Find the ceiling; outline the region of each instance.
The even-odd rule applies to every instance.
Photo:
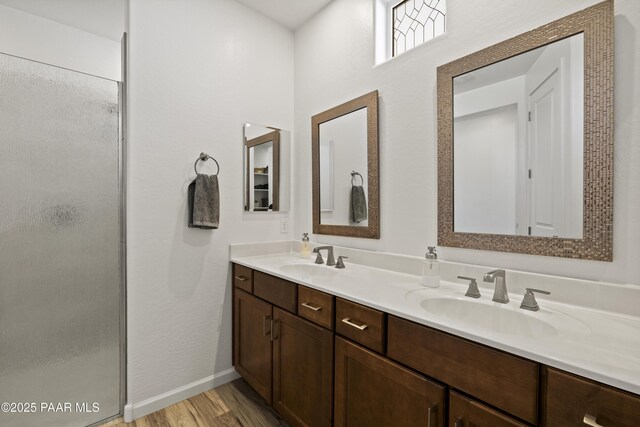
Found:
[[[237,0],[237,1],[262,14],[291,30],[295,30],[326,6],[334,0]]]
[[[125,29],[125,0],[5,0],[0,0],[0,5],[6,6],[85,31],[105,37],[119,42]]]
[[[526,74],[542,53],[546,47],[541,47],[490,65],[459,76],[455,77],[454,82],[454,94],[457,94],[521,76]]]

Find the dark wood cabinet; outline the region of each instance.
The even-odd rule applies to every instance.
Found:
[[[326,328],[333,330],[334,314],[334,298],[332,295],[299,285],[298,288],[298,315],[305,318]]]
[[[545,409],[545,427],[586,426],[585,419],[590,419],[600,425],[608,427],[640,427],[640,397],[629,394],[609,387],[553,369],[546,368],[546,386],[544,403]]]
[[[538,385],[539,367],[537,363],[447,334],[394,316],[389,316],[388,325],[388,347],[387,356],[453,387],[467,393],[533,424],[537,424],[538,404]]]
[[[295,314],[297,307],[297,285],[293,283],[255,270],[253,277],[253,291],[254,295],[285,309]]]
[[[335,329],[337,333],[376,351],[380,353],[384,353],[384,344],[386,332],[385,325],[385,313],[341,298],[336,298],[335,319]]]
[[[449,398],[449,418],[448,427],[527,427],[527,425],[500,413],[482,404],[453,391],[450,391]]]
[[[411,427],[418,426],[435,427],[444,425],[444,410],[445,388],[375,353],[339,337],[335,337],[335,403],[334,426],[370,426]]]
[[[268,402],[272,403],[272,352],[271,333],[272,305],[261,300],[237,288],[234,295],[234,367],[254,389]]]
[[[253,270],[242,265],[234,264],[233,269],[233,281],[234,287],[239,288],[249,293],[253,293]]]
[[[334,353],[332,332],[278,308],[274,308],[273,341],[273,407],[293,426],[330,427],[332,419],[332,401],[333,357]]]
[[[293,426],[330,427],[384,426],[517,427],[533,426],[554,427],[597,425],[617,427],[640,427],[640,396],[629,393],[542,365],[538,363],[325,293],[238,265],[234,265],[233,286],[233,359],[235,368],[253,388]]]

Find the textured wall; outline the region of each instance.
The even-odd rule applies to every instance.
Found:
[[[246,121],[292,130],[293,121],[293,34],[232,0],[132,0],[130,6],[130,53],[128,183],[128,402],[137,403],[231,368],[231,324],[230,271],[228,259],[228,243],[291,238],[291,234],[279,234],[279,219],[290,214],[242,213],[242,124]],[[207,151],[220,162],[221,229],[210,231],[187,229],[186,224],[186,188],[193,175],[193,163],[201,151]]]
[[[65,68],[115,80],[121,80],[121,46],[119,42],[67,25],[10,7],[0,4],[0,52]],[[60,14],[73,14],[73,6],[67,5],[68,7],[58,9]],[[109,16],[104,19],[100,26],[109,26],[113,24]]]
[[[314,235],[313,240],[347,246],[413,255],[424,254],[427,244],[435,244],[437,235],[436,88],[436,67],[594,4],[597,0],[581,0],[524,2],[515,0],[448,0],[447,35],[374,67],[374,2],[370,0],[336,0],[295,33],[295,158],[295,236],[311,229],[311,168],[311,138],[310,119],[312,115],[375,89],[379,89],[381,240],[372,240]],[[449,248],[440,248],[441,259],[624,283],[640,284],[640,264],[636,261],[640,248],[640,136],[640,88],[636,78],[640,73],[640,4],[632,0],[617,0],[616,5],[616,91],[614,245],[614,263],[608,263]]]

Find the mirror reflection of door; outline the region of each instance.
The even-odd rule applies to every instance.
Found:
[[[460,232],[574,238],[583,238],[583,88],[584,82],[583,33],[573,36],[454,78],[454,232]]]
[[[245,211],[279,211],[279,161],[280,157],[279,130],[266,129],[266,133],[249,138],[245,135],[246,165],[246,187]]]
[[[367,151],[367,107],[352,112],[322,123],[319,127],[320,211],[320,224],[363,226],[368,226],[367,185],[368,158]]]

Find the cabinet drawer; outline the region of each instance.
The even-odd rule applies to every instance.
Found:
[[[448,426],[453,427],[526,427],[527,425],[500,413],[490,408],[453,391],[449,392],[449,419]]]
[[[360,305],[337,297],[336,302],[335,331],[340,334],[381,353],[384,351],[385,323],[385,314],[377,310]]]
[[[280,307],[293,313],[296,313],[297,299],[297,285],[291,282],[263,273],[258,271],[254,271],[253,284],[255,295]]]
[[[252,294],[253,290],[253,270],[242,265],[234,264],[233,267],[233,282],[234,286],[243,290]]]
[[[389,316],[388,327],[387,356],[392,358],[425,374],[430,376],[533,424],[537,424],[538,364],[530,361],[425,327],[393,316]]]
[[[333,329],[333,320],[334,316],[333,305],[334,307],[333,296],[304,286],[298,285],[298,315],[329,329]]]
[[[635,427],[640,426],[640,396],[634,395],[553,369],[547,367],[545,403],[545,423],[546,427],[559,426],[584,426],[585,416],[592,416],[599,425],[609,427]]]

